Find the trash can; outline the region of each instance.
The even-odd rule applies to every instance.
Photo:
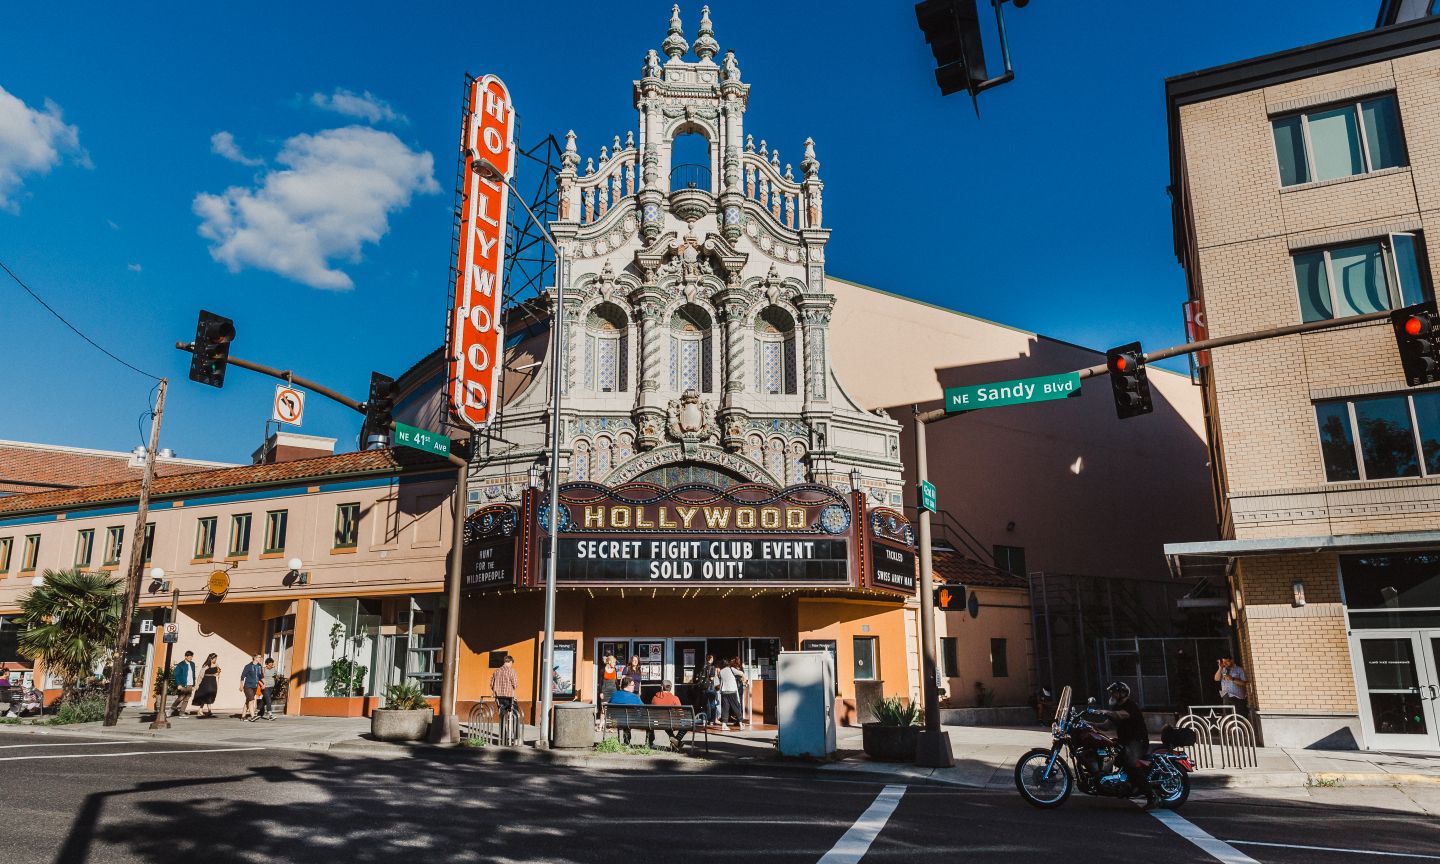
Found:
[[[556,749],[591,749],[595,741],[595,705],[587,702],[558,702],[553,705],[552,747]]]

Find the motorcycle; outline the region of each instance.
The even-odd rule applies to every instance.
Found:
[[[1065,803],[1077,783],[1084,794],[1127,799],[1143,794],[1130,780],[1123,766],[1122,749],[1114,740],[1094,728],[1086,718],[1092,715],[1094,698],[1083,708],[1071,706],[1071,688],[1067,685],[1061,693],[1052,727],[1053,745],[1049,748],[1036,748],[1025,753],[1016,764],[1014,774],[1016,788],[1024,799],[1033,806],[1045,809],[1056,808]],[[1190,791],[1189,774],[1195,770],[1194,764],[1181,747],[1193,745],[1196,739],[1194,731],[1167,726],[1162,732],[1162,745],[1136,764],[1155,793],[1160,807],[1177,810],[1187,799]]]

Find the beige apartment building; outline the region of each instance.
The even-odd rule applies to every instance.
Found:
[[[1440,386],[1407,387],[1389,320],[1345,325],[1344,319],[1421,302],[1433,295],[1440,241],[1440,18],[1425,17],[1314,45],[1171,78],[1167,82],[1176,247],[1193,302],[1212,338],[1331,319],[1337,328],[1218,349],[1200,358],[1221,542],[1171,543],[1165,548],[1176,571],[1227,580],[1242,666],[1249,672],[1251,710],[1266,745],[1440,750],[1440,406]]]

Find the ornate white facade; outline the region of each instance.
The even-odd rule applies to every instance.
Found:
[[[614,485],[627,481],[795,484],[815,481],[848,491],[855,470],[871,505],[902,503],[899,423],[882,413],[867,412],[845,394],[828,363],[828,326],[835,299],[824,283],[824,253],[831,232],[822,226],[822,184],[813,142],[804,141],[799,177],[762,138],[757,147],[743,125],[750,92],[732,50],[721,53],[705,6],[690,61],[677,5],[659,52],[649,50],[632,92],[639,126],[599,148],[598,158],[580,156],[574,132],[567,134],[559,184],[559,219],[549,226],[561,249],[556,277],[563,282],[566,343],[562,371],[562,478]],[[554,352],[546,350],[528,386],[505,403],[496,435],[480,446],[471,480],[472,502],[485,503],[515,497],[533,465],[548,465],[549,383]],[[708,166],[673,165],[674,141],[682,135],[699,135],[707,144]]]

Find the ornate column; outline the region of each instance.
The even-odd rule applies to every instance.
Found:
[[[736,288],[716,298],[724,329],[725,345],[725,380],[719,420],[723,447],[733,452],[739,452],[744,447],[744,434],[749,418],[748,412],[741,406],[741,397],[745,390],[746,355],[749,347],[745,325],[747,304]]]
[[[801,317],[804,341],[805,398],[807,404],[827,401],[827,374],[828,370],[827,341],[828,325],[834,301],[832,297],[806,297],[800,301]]]
[[[647,286],[632,294],[631,300],[639,328],[638,363],[637,378],[639,382],[639,393],[633,418],[636,426],[636,445],[639,450],[649,450],[662,442],[665,410],[659,398],[659,383],[661,371],[661,345],[664,335],[660,314],[661,305],[654,286]]]

